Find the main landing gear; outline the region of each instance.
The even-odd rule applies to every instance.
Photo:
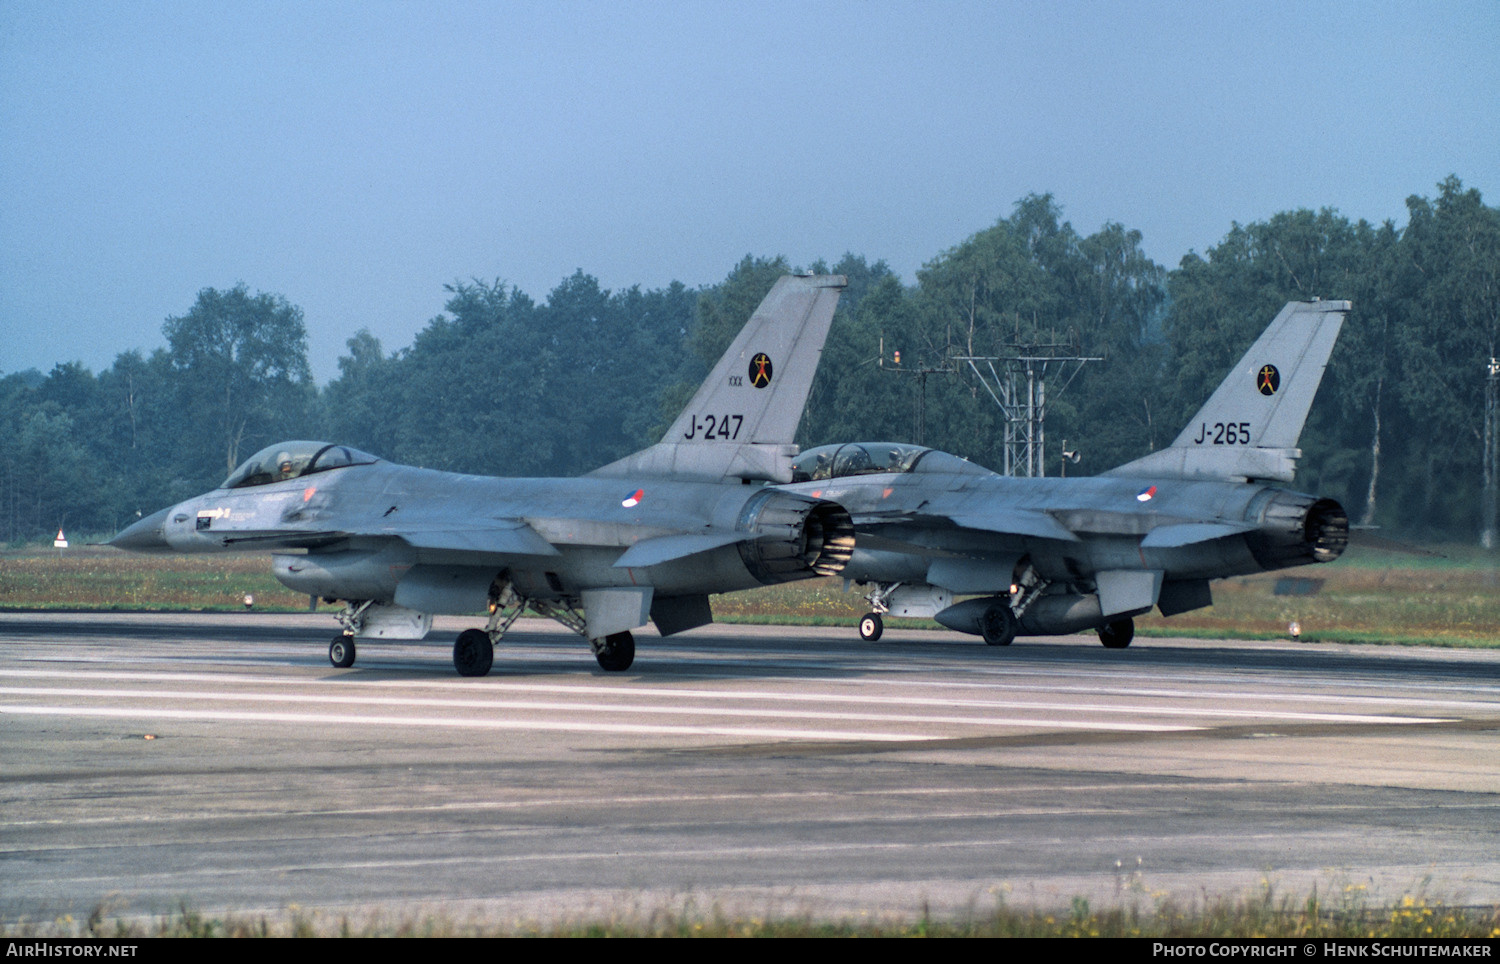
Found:
[[[453,660],[455,668],[460,676],[475,677],[487,675],[493,665],[493,643],[488,632],[478,629],[469,629],[460,633],[454,645]]]
[[[622,672],[629,669],[633,662],[635,651],[635,643],[631,632],[622,632],[609,635],[601,640],[590,640],[590,644],[601,668],[608,672]]]
[[[1103,646],[1113,649],[1122,649],[1128,647],[1132,641],[1135,629],[1133,619],[1128,617],[1110,622],[1098,628],[1097,633]]]
[[[329,647],[329,658],[332,665],[337,668],[348,668],[354,664],[356,656],[356,649],[354,635],[340,634],[334,637]]]
[[[553,619],[583,636],[587,639],[600,667],[607,672],[624,672],[633,664],[635,653],[635,642],[631,633],[625,632],[610,634],[602,638],[589,638],[586,621],[576,602],[559,604],[544,600],[518,598],[508,586],[505,592],[517,601],[517,611],[528,606],[536,613]]]
[[[981,633],[987,645],[994,646],[1008,646],[1015,640],[1019,627],[1019,621],[1008,600],[1003,598],[996,600],[986,608],[980,619]]]
[[[576,599],[554,601],[521,597],[505,580],[498,580],[492,589],[489,620],[484,628],[466,630],[458,635],[453,648],[453,665],[460,676],[481,677],[487,675],[493,667],[495,645],[527,608],[539,615],[551,618],[588,639],[587,623]],[[329,659],[333,666],[346,669],[354,664],[356,651],[355,637],[369,628],[369,621],[384,610],[372,601],[346,601],[344,609],[336,615],[344,631],[329,646]],[[623,672],[632,666],[635,655],[635,640],[630,632],[619,632],[588,641],[599,665],[605,672]],[[423,620],[422,625],[401,627],[414,633],[393,638],[421,639],[431,627],[430,616],[402,610]]]
[[[492,666],[493,646],[527,608],[540,615],[551,618],[587,638],[586,621],[575,605],[558,604],[548,601],[521,597],[507,584],[499,584],[493,589],[490,619],[485,629],[464,631],[455,643],[454,663],[461,676],[484,676]],[[606,672],[624,672],[633,664],[635,653],[634,637],[628,631],[588,640],[599,665]]]
[[[872,642],[877,641],[881,638],[883,631],[883,620],[881,614],[877,612],[872,612],[865,615],[858,624],[858,631],[861,638],[866,641]]]

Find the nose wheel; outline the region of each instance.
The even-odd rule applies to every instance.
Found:
[[[883,631],[883,620],[880,614],[872,612],[865,615],[858,624],[859,635],[864,641],[874,642],[881,638]]]

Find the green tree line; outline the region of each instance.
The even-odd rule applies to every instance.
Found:
[[[336,378],[319,389],[309,373],[304,315],[279,295],[209,288],[163,326],[165,348],[124,353],[98,375],[75,363],[0,377],[0,540],[11,543],[48,536],[58,527],[101,535],[218,483],[241,458],[280,439],[325,437],[407,464],[493,475],[571,475],[601,465],[655,441],[777,277],[796,268],[849,276],[799,436],[802,445],[859,440],[920,441],[998,469],[1004,464],[1004,420],[994,398],[961,357],[1006,357],[1047,345],[1066,354],[1102,359],[1049,377],[1046,474],[1093,474],[1167,444],[1284,302],[1317,297],[1355,302],[1303,439],[1298,485],[1342,500],[1354,520],[1417,537],[1494,540],[1497,431],[1495,358],[1500,350],[1500,211],[1452,177],[1431,197],[1411,196],[1406,226],[1350,221],[1331,209],[1290,211],[1231,229],[1218,244],[1168,270],[1143,255],[1140,233],[1116,222],[1079,235],[1050,195],[1027,195],[1009,215],[929,260],[907,286],[883,262],[858,255],[796,267],[783,258],[747,256],[712,287],[606,290],[580,270],[538,301],[500,280],[449,284],[445,308],[407,346],[390,352],[366,330],[351,335]],[[1079,460],[1062,463],[1063,439]]]

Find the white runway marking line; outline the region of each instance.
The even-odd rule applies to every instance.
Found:
[[[348,724],[360,726],[404,727],[601,733],[606,734],[695,736],[702,735],[846,742],[850,740],[885,742],[922,742],[934,738],[929,734],[783,729],[741,726],[683,726],[632,724],[613,721],[606,726],[596,722],[493,720],[466,718],[416,717],[298,713],[156,709],[123,707],[0,706],[0,715],[67,716],[133,719],[311,724]],[[369,731],[360,729],[358,736],[365,737]]]
[[[726,707],[695,707],[586,702],[552,702],[509,700],[447,700],[430,698],[370,697],[325,695],[217,693],[158,690],[89,689],[74,687],[0,687],[0,695],[25,697],[160,700],[222,702],[226,701],[356,706],[575,712],[606,714],[631,713],[643,715],[691,716],[781,719],[812,719],[836,722],[952,726],[1100,729],[1130,732],[1171,732],[1201,729],[1195,726],[993,717],[939,716],[904,714],[852,713],[787,709],[757,709]],[[862,730],[826,731],[809,739],[933,739],[932,734],[876,736]],[[476,721],[458,716],[447,719],[451,724],[502,727],[504,721]],[[329,721],[375,719],[361,716],[338,717],[305,715],[306,721]],[[201,713],[205,719],[230,718],[218,716],[221,711],[161,710],[165,713]],[[23,713],[34,708],[26,704],[0,705],[0,712]],[[556,725],[560,729],[599,729],[598,724]],[[245,717],[275,719],[284,713]],[[663,732],[698,731],[667,727]],[[132,716],[151,711],[131,708]],[[621,725],[611,722],[607,728],[618,731]],[[395,720],[423,718],[390,717]]]
[[[1015,680],[1059,679],[1057,684],[1036,684],[1035,688],[1059,691],[1108,692],[1152,692],[1163,684],[1190,686],[1258,683],[1268,686],[1286,685],[1288,680],[1284,671],[1261,669],[1246,673],[1226,674],[1216,671],[1152,671],[1116,670],[1098,672],[1082,667],[1059,669],[993,666],[976,667],[964,666],[967,675],[979,677],[979,681],[928,681],[906,679],[848,680],[849,685],[872,685],[913,686],[936,685],[957,688],[988,688],[999,684],[1014,688],[1029,688]],[[1386,677],[1371,678],[1351,675],[1310,675],[1304,672],[1295,677],[1293,684],[1310,689],[1336,687],[1342,690],[1366,689],[1453,692],[1489,695],[1493,701],[1500,701],[1500,686],[1486,682],[1451,683],[1432,680],[1396,682]],[[1294,694],[1278,698],[1312,700],[1322,700],[1324,696],[1313,694]],[[1099,686],[1079,685],[1077,680],[1100,679],[1107,682]],[[1131,687],[1126,684],[1138,680],[1151,685],[1145,688]],[[1356,700],[1360,698],[1349,696],[1341,699]]]
[[[971,680],[954,680],[951,659],[924,668],[911,662],[882,664],[879,679],[854,678],[839,680],[840,685],[855,687],[930,688],[937,689],[1030,691],[1180,698],[1253,700],[1259,702],[1278,702],[1419,704],[1442,708],[1492,710],[1500,709],[1500,687],[1490,683],[1392,682],[1384,678],[1367,680],[1348,674],[1330,678],[1299,676],[1294,685],[1312,690],[1336,686],[1343,690],[1371,688],[1424,692],[1459,692],[1476,698],[1464,700],[1417,696],[1382,696],[1368,697],[1306,693],[1211,691],[1182,692],[1163,688],[1163,684],[1191,688],[1211,684],[1282,686],[1288,682],[1280,671],[1259,670],[1250,676],[1203,670],[1147,672],[1115,667],[1106,672],[1075,665],[1062,669],[999,664],[995,665],[958,664]],[[155,674],[135,672],[86,672],[90,678],[224,680],[226,674],[202,673]],[[0,676],[61,676],[76,680],[79,672],[54,670],[0,670]],[[442,688],[465,684],[455,680],[413,679],[400,681],[400,685]],[[805,682],[805,676],[761,677],[760,682]],[[263,681],[310,685],[324,681],[264,677]],[[343,685],[399,685],[390,681],[344,680]],[[548,688],[548,684],[524,684],[505,676],[510,688]],[[49,658],[46,662],[94,663],[85,657]],[[1019,680],[1058,679],[1057,685],[1027,684]],[[925,679],[901,678],[924,672],[935,674],[941,678]],[[1088,678],[1105,681],[1098,686],[1078,683]],[[273,663],[278,666],[301,667],[305,663]],[[503,677],[503,664],[497,663],[496,677]],[[1136,679],[1153,685],[1131,686]],[[254,665],[267,665],[267,660],[252,660]],[[807,663],[798,662],[796,668],[807,668]],[[830,664],[830,668],[843,668],[844,664]],[[561,684],[550,684],[559,689],[570,688]],[[256,677],[238,676],[248,682]],[[580,660],[593,658],[584,652]],[[403,654],[390,654],[398,661]],[[516,663],[524,668],[524,658]]]
[[[1118,685],[1120,680],[1134,678],[1133,674],[1111,674],[1100,676],[1114,685],[1040,684],[996,680],[977,682],[946,679],[918,680],[889,678],[839,680],[837,685],[860,689],[885,686],[894,690],[927,689],[935,690],[1073,693],[1094,696],[1124,696],[1225,701],[1297,703],[1375,703],[1473,710],[1500,710],[1500,688],[1483,684],[1460,687],[1418,683],[1380,683],[1383,688],[1402,690],[1458,690],[1476,695],[1493,692],[1494,700],[1462,700],[1415,696],[1352,696],[1317,693],[1285,693],[1262,690],[1199,690],[1205,679],[1195,674],[1180,677],[1181,690],[1160,685],[1171,680],[1160,675],[1147,676],[1155,686]],[[349,687],[466,690],[485,685],[477,680],[439,679],[369,680],[343,675],[334,678],[183,672],[39,670],[0,669],[0,678],[44,679],[49,678],[135,681],[236,682],[248,685],[317,686],[332,683]],[[498,673],[488,681],[505,687],[506,692],[596,693],[658,695],[702,694],[717,699],[795,698],[808,701],[980,705],[986,701],[966,698],[849,695],[845,694],[795,694],[763,690],[703,690],[638,684],[631,676],[612,686],[583,683],[527,683]],[[798,685],[808,682],[803,677],[779,677],[757,681]],[[1344,685],[1346,681],[1301,680],[1296,681],[1299,686]],[[1003,675],[1030,678],[1057,676],[1054,671],[1034,673],[1008,672]],[[1266,679],[1265,686],[1285,686],[1284,679]],[[1236,677],[1214,681],[1244,683],[1244,679]],[[1069,681],[1091,675],[1069,673]]]
[[[571,695],[579,694],[729,701],[761,700],[785,703],[937,707],[957,709],[1025,711],[1334,723],[1403,724],[1452,721],[1444,718],[1195,707],[1168,707],[1136,704],[1120,705],[989,699],[857,695],[756,690],[715,690],[624,685],[618,686],[539,684],[517,684],[503,683],[505,693],[530,692]],[[789,710],[669,707],[614,703],[558,703],[497,699],[426,699],[414,697],[359,697],[336,695],[302,696],[290,694],[212,694],[171,691],[0,687],[0,694],[102,697],[232,699],[372,705],[655,713],[669,715],[718,715],[776,718],[780,717],[953,725],[1038,725],[1035,719],[930,716]],[[327,682],[268,678],[137,673],[133,674],[100,674],[90,677],[137,681],[203,681],[276,685],[316,686]],[[1270,698],[1260,693],[1181,693],[1168,690],[1118,692],[1083,690],[1103,694],[1265,702]],[[420,682],[402,685],[412,688],[475,689],[474,684]],[[1111,724],[1050,720],[1049,726],[1111,728]],[[381,687],[396,685],[385,681],[340,681],[340,686]],[[63,674],[0,671],[0,675],[58,676]],[[1162,724],[1161,729],[1182,729]],[[1148,728],[1142,723],[1130,729]]]

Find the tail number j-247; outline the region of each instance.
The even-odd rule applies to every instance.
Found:
[[[683,434],[685,440],[703,439],[737,440],[742,424],[744,416],[736,414],[719,416],[707,415],[701,417],[695,416],[691,419],[689,430]]]
[[[1249,444],[1251,440],[1250,422],[1222,423],[1207,424],[1201,422],[1199,436],[1194,440],[1194,444],[1233,445]]]

